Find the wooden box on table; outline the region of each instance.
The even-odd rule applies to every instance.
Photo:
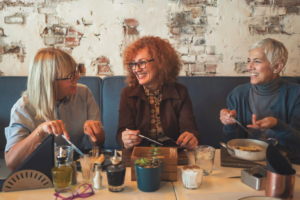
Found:
[[[162,161],[163,165],[161,177],[161,180],[166,181],[177,181],[177,163],[178,161],[177,148],[167,147],[159,147],[160,151],[158,152],[162,154],[158,156],[155,156],[158,158]],[[131,179],[132,181],[136,181],[136,174],[134,164],[135,160],[145,157],[149,158],[148,154],[150,149],[153,149],[153,147],[134,147],[131,157]]]

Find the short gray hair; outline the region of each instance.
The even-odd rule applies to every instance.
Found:
[[[286,63],[288,58],[288,51],[284,45],[280,42],[274,39],[270,38],[266,38],[257,42],[253,45],[250,47],[249,51],[253,50],[254,49],[262,49],[264,52],[270,64],[271,70],[278,62],[282,62],[284,67]]]

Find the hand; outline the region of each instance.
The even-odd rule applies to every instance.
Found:
[[[84,125],[84,133],[87,135],[95,142],[97,141],[97,135],[100,135],[101,130],[102,126],[100,121],[88,120],[87,120]]]
[[[194,150],[192,149],[198,145],[198,141],[196,137],[195,138],[194,134],[187,132],[185,132],[181,134],[178,139],[177,142],[178,146],[180,144],[181,147],[185,147],[189,150]]]
[[[220,118],[221,122],[225,125],[232,125],[236,123],[230,116],[234,117],[235,119],[236,117],[236,111],[234,110],[222,109],[220,112]]]
[[[137,136],[137,135],[141,133],[140,132],[139,130],[126,130],[122,132],[122,140],[124,144],[124,147],[127,148],[132,148],[137,145],[142,141],[142,138]]]
[[[272,117],[267,117],[261,120],[258,120],[257,122],[257,117],[254,113],[252,116],[252,124],[254,125],[247,125],[247,127],[255,129],[262,129],[260,130],[264,131],[268,129],[272,128],[276,125],[277,125],[278,120],[276,118]]]
[[[56,136],[60,136],[58,135],[64,134],[67,139],[69,140],[70,138],[68,134],[64,124],[62,120],[57,120],[53,121],[48,121],[41,124],[37,127],[37,133],[38,133],[43,135],[47,133],[50,134],[54,134]]]

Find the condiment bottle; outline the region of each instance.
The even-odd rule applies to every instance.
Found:
[[[118,157],[117,154],[116,149],[115,152],[114,157],[111,158],[112,165],[111,165],[107,167],[107,171],[108,189],[112,192],[118,192],[123,191],[124,187],[124,181],[126,169],[123,165],[120,164],[121,158],[122,157]]]
[[[51,171],[55,192],[58,192],[63,189],[70,189],[71,184],[72,180],[72,173],[73,171],[71,166],[66,162],[67,158],[66,156],[57,156],[58,166],[53,167]]]
[[[95,168],[94,173],[95,174],[93,180],[93,185],[94,189],[102,189],[102,182],[101,169],[101,165],[97,164],[95,164]]]

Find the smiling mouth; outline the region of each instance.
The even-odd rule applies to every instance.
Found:
[[[258,76],[260,74],[258,73],[250,73],[250,76]]]
[[[148,74],[144,73],[146,74],[136,74],[136,75],[138,78],[142,78],[146,76]]]

